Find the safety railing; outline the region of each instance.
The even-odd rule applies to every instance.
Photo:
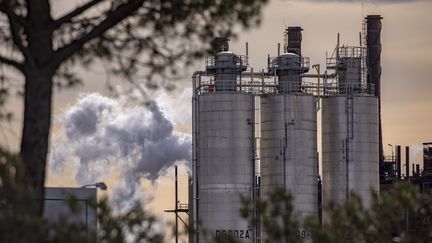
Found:
[[[307,69],[306,70],[310,68],[310,58],[308,57],[290,56],[292,57],[284,58],[283,56],[279,56],[277,57],[270,57],[269,69],[273,70],[282,69],[303,70]]]
[[[285,82],[277,80],[275,77],[267,73],[254,73],[252,78],[250,73],[247,75],[237,75],[236,80],[214,80],[212,75],[205,76],[205,79],[200,79],[195,88],[198,95],[206,93],[222,92],[225,93],[242,92],[256,95],[269,94],[295,94],[316,95],[325,96],[348,95],[363,95],[367,96],[374,95],[375,91],[375,87],[373,84],[357,83],[350,83],[348,82],[340,84],[336,81],[332,82],[323,82],[319,85],[314,82],[307,82],[303,80],[299,80],[298,82],[289,81]]]
[[[206,69],[207,68],[223,67],[242,68],[248,66],[248,56],[242,55],[233,55],[233,60],[228,61],[224,60],[218,61],[216,57],[214,56],[210,56],[206,57],[205,62]]]

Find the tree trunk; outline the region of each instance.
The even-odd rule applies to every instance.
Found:
[[[53,77],[52,73],[44,70],[31,69],[26,71],[25,77],[24,115],[23,124],[23,129],[20,155],[23,163],[24,173],[23,181],[25,189],[29,190],[29,192],[34,200],[35,206],[31,213],[36,216],[42,215],[43,210],[44,187],[46,162],[48,150],[51,119],[52,85],[52,81]]]
[[[23,184],[35,202],[34,208],[29,212],[34,216],[41,216],[43,212],[45,172],[47,155],[48,151],[51,119],[52,85],[53,75],[57,67],[50,62],[53,54],[52,36],[53,34],[51,13],[49,0],[27,0],[27,12],[25,29],[28,45],[27,47],[29,54],[26,58],[24,70],[25,82],[24,109],[23,129],[21,141],[21,149],[20,153],[23,164]]]

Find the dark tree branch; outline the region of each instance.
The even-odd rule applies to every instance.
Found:
[[[70,57],[78,51],[88,42],[96,38],[100,37],[108,30],[130,16],[142,6],[144,0],[130,0],[129,2],[121,5],[113,11],[107,13],[107,17],[97,25],[89,32],[65,46],[56,51],[52,60],[55,67],[58,67],[62,62]]]
[[[12,60],[8,58],[4,57],[0,55],[0,63],[6,64],[11,66],[23,72],[24,70],[23,64],[18,62],[19,61]]]
[[[5,13],[7,15],[8,19],[9,27],[11,34],[13,42],[18,48],[21,52],[27,61],[31,62],[33,60],[29,51],[24,45],[20,36],[20,28],[19,23],[22,23],[22,19],[14,13],[13,9],[11,9],[11,6],[6,3],[2,3],[0,6],[1,11]]]
[[[61,17],[54,21],[54,29],[56,29],[60,27],[62,25],[66,23],[70,23],[74,17],[75,17],[81,14],[87,10],[103,1],[104,0],[92,0],[77,8]]]

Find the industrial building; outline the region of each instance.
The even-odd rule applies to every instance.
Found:
[[[301,220],[308,215],[322,217],[321,209],[327,204],[345,202],[355,192],[367,205],[370,201],[370,189],[379,190],[379,171],[382,152],[380,113],[380,61],[381,45],[380,40],[381,16],[371,15],[365,18],[358,46],[339,44],[339,34],[335,50],[327,60],[325,71],[321,74],[319,65],[311,65],[317,71],[316,75],[308,73],[311,68],[309,58],[302,55],[301,43],[303,28],[296,26],[287,28],[282,53],[279,44],[277,57],[267,57],[267,70],[256,71],[248,65],[248,47],[246,43],[246,55],[239,55],[229,51],[227,39],[220,39],[220,51],[214,56],[206,58],[206,70],[194,72],[193,79],[193,155],[189,202],[189,221],[195,231],[190,237],[190,242],[204,242],[210,237],[230,235],[244,242],[259,242],[266,239],[266,231],[240,216],[241,197],[249,199],[253,203],[257,200],[266,200],[274,188],[282,188],[293,195],[294,212]],[[318,152],[317,129],[320,124],[322,128],[322,151]],[[322,156],[322,179],[319,173],[319,152]],[[254,207],[252,214],[254,219],[259,220],[259,213]],[[317,124],[317,113],[321,109],[322,123]],[[310,237],[307,232],[298,233],[305,238]]]
[[[95,208],[97,200],[97,188],[77,188],[55,187],[46,187],[45,190],[43,217],[53,222],[62,222],[63,219],[67,223],[83,225],[89,232],[92,230],[96,230],[97,226],[97,213]],[[72,201],[79,210],[77,211],[73,211],[70,205]]]

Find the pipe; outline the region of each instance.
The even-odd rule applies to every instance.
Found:
[[[405,163],[406,177],[405,177],[408,181],[410,177],[410,161],[409,156],[410,158],[409,153],[409,146],[406,146],[405,149],[405,156],[406,154]]]
[[[176,164],[175,167],[175,242],[178,243],[178,169]]]
[[[246,56],[249,56],[249,49],[248,42],[246,42]]]
[[[313,79],[320,78],[327,79],[336,78],[337,76],[337,74],[333,73],[332,74],[328,74],[324,73],[325,74],[301,74],[300,76],[303,78],[315,78]]]
[[[415,165],[413,162],[412,167],[412,169],[413,177],[417,176],[416,175]]]
[[[280,43],[278,43],[277,52],[277,56],[280,56]]]
[[[196,92],[198,87],[202,85],[200,83],[201,75],[206,75],[206,71],[195,71],[192,76],[193,87],[192,104],[192,125],[193,129],[192,131],[193,135],[192,158],[192,169],[193,191],[192,189],[193,197],[193,204],[192,208],[193,210],[192,215],[193,229],[192,231],[194,235],[193,240],[194,243],[198,243],[199,242],[198,213],[198,202],[199,198],[198,191],[198,172],[197,157],[198,135],[197,123],[198,121],[198,109],[199,105],[197,96]],[[199,79],[199,83],[197,85],[197,79]]]
[[[402,170],[401,165],[401,147],[400,145],[396,145],[396,157],[397,173],[397,179],[400,180],[401,180],[401,174]]]

